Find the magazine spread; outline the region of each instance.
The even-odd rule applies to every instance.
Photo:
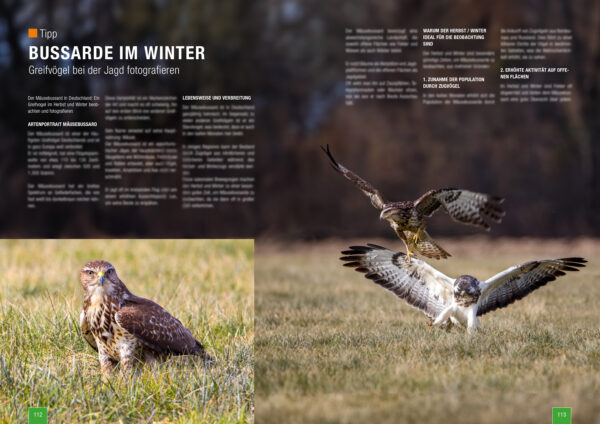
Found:
[[[313,423],[600,423],[600,100],[600,1],[475,2],[253,1],[132,2],[1,0],[0,17],[0,422]]]

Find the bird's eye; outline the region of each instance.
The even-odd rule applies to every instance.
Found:
[[[92,270],[89,270],[87,271],[88,275],[92,276],[90,275],[94,275],[94,272]]]

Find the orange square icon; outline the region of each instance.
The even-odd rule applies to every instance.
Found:
[[[29,28],[28,31],[28,37],[31,38],[37,38],[37,28]]]

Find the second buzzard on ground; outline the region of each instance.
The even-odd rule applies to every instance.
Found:
[[[342,252],[341,260],[346,262],[344,266],[355,268],[356,271],[366,273],[365,277],[390,291],[427,315],[436,327],[449,322],[466,326],[469,332],[478,328],[478,317],[496,309],[505,307],[570,271],[577,271],[588,261],[578,257],[530,261],[503,271],[485,281],[480,281],[469,275],[462,275],[455,279],[447,276],[421,260],[413,258],[407,261],[404,254],[395,252],[374,244],[367,244],[367,246],[353,246]]]

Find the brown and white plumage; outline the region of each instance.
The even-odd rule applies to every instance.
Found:
[[[583,267],[587,261],[582,258],[574,257],[567,258],[533,261],[524,263],[510,268],[497,274],[484,282],[480,283],[482,293],[477,313],[481,315],[499,308],[503,308],[514,302],[523,298],[533,291],[543,286],[561,276],[565,275],[565,271],[578,271],[578,267]]]
[[[432,320],[434,325],[441,325],[450,319],[453,323],[466,325],[469,330],[475,330],[478,325],[478,316],[510,304],[569,271],[576,271],[587,262],[582,258],[567,258],[533,261],[512,267],[482,282],[471,276],[465,275],[453,279],[438,271],[424,261],[414,258],[407,261],[405,255],[373,244],[365,246],[353,246],[342,252],[341,260],[346,262],[344,266],[355,268],[359,272],[366,273],[365,277],[372,280],[423,312]]]
[[[415,208],[422,214],[427,217],[431,217],[440,207],[448,213],[453,220],[488,230],[490,229],[489,221],[500,223],[505,213],[499,206],[504,199],[495,196],[491,196],[487,194],[452,188],[445,188],[447,189],[430,190],[415,201]]]
[[[196,354],[204,355],[204,350],[201,344],[196,340],[188,329],[176,318],[159,305],[150,300],[132,295],[126,299],[120,310],[116,313],[115,318],[118,324],[135,336],[145,347],[159,353]]]
[[[84,306],[80,316],[80,325],[82,334],[91,347],[98,351],[102,372],[110,371],[117,362],[121,362],[123,368],[129,368],[138,360],[152,360],[163,354],[182,354],[199,355],[208,362],[213,360],[205,351],[202,345],[180,321],[168,313],[164,308],[152,301],[132,294],[119,278],[113,266],[104,260],[90,262],[83,267],[80,274],[80,281],[84,290]]]
[[[437,211],[441,209],[448,213],[454,221],[490,230],[489,221],[499,223],[505,214],[501,208],[502,198],[472,191],[450,188],[429,191],[415,201],[408,201],[388,202],[379,190],[335,160],[327,145],[326,149],[320,146],[330,160],[332,167],[361,190],[370,199],[373,206],[380,210],[380,218],[388,221],[398,236],[405,243],[409,257],[412,250],[426,257],[438,259],[446,258],[451,255],[438,245],[426,231],[426,218],[430,217]]]

